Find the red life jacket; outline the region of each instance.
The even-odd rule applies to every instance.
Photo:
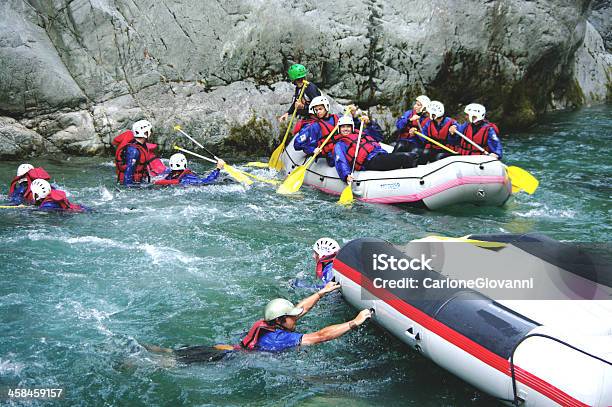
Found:
[[[398,136],[398,140],[401,139],[407,139],[411,138],[418,137],[417,135],[412,135],[408,132],[411,128],[415,128],[419,131],[425,126],[430,119],[427,117],[420,117],[416,120],[409,121],[407,126],[401,130]],[[410,116],[411,118],[415,114],[412,108]],[[420,121],[420,127],[418,126]]]
[[[179,172],[175,174],[175,171],[171,172],[166,178],[162,180],[158,180],[153,183],[156,185],[175,185],[180,184],[180,180],[186,175],[192,173],[192,171],[188,169],[186,169]]]
[[[319,258],[316,265],[316,276],[319,280],[322,276],[322,273],[325,266],[334,260],[336,256],[336,253],[330,255],[319,257]]]
[[[428,132],[427,136],[439,142],[443,145],[447,145],[449,144],[447,139],[449,134],[449,129],[452,124],[453,126],[453,120],[448,119],[445,125],[439,130],[436,128],[437,121],[431,121],[428,127]],[[443,150],[442,148],[434,144],[428,142],[424,145],[426,149]]]
[[[274,326],[269,324],[262,319],[255,322],[244,339],[241,340],[240,345],[243,349],[254,350],[263,332],[274,332],[277,328]]]
[[[321,132],[322,137],[318,141],[317,145],[319,148],[325,139],[331,132],[335,127],[339,119],[337,115],[333,114],[329,116],[333,119],[333,125],[328,122],[317,118],[312,121],[320,126]],[[327,144],[331,143],[331,138],[330,140]]]
[[[70,203],[67,197],[65,192],[60,190],[52,190],[42,202],[41,205],[47,202],[53,202],[58,204],[62,210],[78,212],[82,211],[84,209],[79,205]]]
[[[473,130],[474,124],[470,123],[465,130],[464,134],[466,137],[482,147],[486,151],[490,152],[488,145],[488,133],[490,128],[493,128],[496,133],[499,134],[498,128],[495,124],[485,121],[482,126],[474,135]],[[461,137],[460,145],[457,150],[461,155],[480,155],[484,154]]]
[[[9,191],[9,195],[12,195],[19,181],[25,178],[27,183],[26,190],[24,194],[24,201],[28,203],[33,203],[34,199],[31,190],[31,184],[33,180],[38,179],[42,179],[50,181],[50,175],[41,167],[30,169],[27,173],[20,177],[15,177],[12,181],[10,185]]]
[[[137,148],[140,154],[133,176],[134,182],[141,182],[150,180],[151,175],[155,176],[160,174],[161,165],[165,171],[165,167],[155,155],[153,151],[158,145],[147,142],[145,147],[136,141],[131,130],[127,130],[115,138],[111,143],[117,147],[115,155],[115,163],[118,182],[123,183],[125,172],[127,168],[127,164],[124,157],[125,150],[128,145]]]
[[[370,136],[362,133],[358,154],[355,165],[355,170],[358,171],[362,169],[367,159],[368,155],[381,145],[380,143]],[[348,145],[348,148],[346,156],[348,162],[351,166],[355,158],[355,152],[358,138],[358,134],[353,133],[342,137],[338,140]]]

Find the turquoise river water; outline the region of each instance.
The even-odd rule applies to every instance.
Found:
[[[457,236],[473,233],[521,232],[538,231],[563,241],[609,241],[611,236],[612,160],[612,106],[605,106],[549,115],[531,131],[504,137],[505,162],[531,171],[541,182],[535,195],[520,194],[502,208],[481,208],[467,205],[434,212],[418,209],[357,203],[349,209],[335,205],[335,198],[304,187],[300,197],[279,196],[269,185],[255,185],[246,189],[230,181],[211,186],[167,189],[127,190],[117,188],[111,158],[81,158],[30,160],[48,170],[60,186],[72,194],[71,200],[91,206],[95,211],[86,215],[46,214],[23,210],[0,210],[0,388],[63,388],[65,397],[58,401],[0,402],[17,405],[177,406],[182,405],[343,405],[350,406],[401,405],[487,406],[497,402],[419,355],[371,323],[333,342],[280,354],[239,353],[220,362],[174,366],[144,350],[139,344],[150,343],[171,347],[188,344],[236,343],[259,315],[268,299],[281,296],[297,301],[311,292],[290,287],[296,277],[314,281],[311,245],[320,236],[330,236],[342,243],[363,236],[380,237],[398,244],[433,233]],[[346,321],[357,313],[337,295],[328,296],[299,324],[300,331],[313,331],[330,324]],[[7,186],[19,162],[0,162],[0,198],[6,198]],[[193,163],[194,170],[207,173],[209,166]]]

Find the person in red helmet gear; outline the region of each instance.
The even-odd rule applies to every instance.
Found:
[[[152,126],[150,122],[146,120],[141,120],[134,123],[131,131],[129,130],[116,137],[112,144],[117,146],[115,157],[115,161],[117,177],[119,183],[126,186],[131,186],[144,183],[149,183],[152,177],[157,176],[167,171],[167,169],[160,159],[156,157],[154,151],[157,145],[148,142],[152,132]]]
[[[277,352],[301,346],[313,345],[335,339],[358,327],[371,317],[371,311],[367,309],[361,310],[353,320],[339,324],[326,327],[316,332],[304,334],[296,332],[297,321],[309,312],[319,300],[329,293],[339,289],[340,285],[334,282],[329,282],[324,288],[301,301],[295,306],[288,300],[281,298],[274,299],[267,304],[264,311],[264,318],[256,322],[251,328],[246,336],[240,343],[240,347],[247,350]]]
[[[69,202],[65,192],[57,189],[52,189],[48,181],[41,179],[37,179],[32,182],[31,189],[34,201],[34,205],[38,207],[39,210],[48,211],[86,212],[89,209],[79,204],[73,204]]]
[[[499,139],[499,130],[496,124],[492,123],[485,119],[486,111],[484,105],[473,103],[466,106],[464,110],[467,116],[468,121],[456,127],[451,126],[449,130],[452,135],[457,130],[469,139],[483,148],[486,152],[486,154],[501,160],[503,153],[501,142]],[[457,150],[461,155],[483,155],[481,151],[462,138],[460,138]]]
[[[432,101],[427,108],[430,118],[423,128],[423,134],[436,141],[454,150],[457,143],[458,136],[453,136],[450,131],[451,127],[455,128],[458,124],[454,119],[444,116],[445,110],[444,105],[438,101]],[[452,155],[452,154],[438,146],[426,140],[423,153],[424,161],[433,162]]]
[[[50,175],[41,167],[36,168],[29,164],[22,164],[18,167],[16,176],[12,181],[9,188],[9,198],[12,204],[18,205],[25,204],[33,204],[33,199],[31,191],[31,185],[34,180],[39,179],[43,179],[50,182]]]
[[[423,139],[415,134],[417,131],[421,132],[421,130],[426,124],[429,119],[427,115],[427,108],[430,102],[430,98],[424,95],[420,95],[416,99],[412,108],[404,113],[396,122],[398,138],[393,152],[414,152],[420,156],[424,147]]]
[[[282,122],[286,121],[293,113],[297,109],[296,115],[300,118],[305,119],[309,119],[309,106],[311,101],[316,97],[322,94],[315,84],[309,82],[305,79],[308,73],[307,69],[304,65],[298,64],[293,64],[288,71],[288,76],[291,82],[295,85],[295,89],[292,102],[290,108],[283,115],[279,117],[279,121]],[[304,86],[306,87],[302,95],[301,99],[298,99]]]

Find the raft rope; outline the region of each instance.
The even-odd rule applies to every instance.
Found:
[[[514,347],[511,354],[510,359],[511,376],[513,388],[514,399],[513,404],[518,407],[520,404],[519,400],[522,400],[518,397],[517,390],[516,379],[514,365],[514,355],[516,350],[521,343],[527,339],[531,337],[541,337],[555,341],[570,348],[590,357],[609,365],[612,366],[612,362],[606,360],[602,358],[587,352],[572,345],[564,341],[554,337],[544,334],[536,333],[532,333],[527,335],[520,340]]]

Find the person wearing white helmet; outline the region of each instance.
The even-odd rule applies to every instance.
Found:
[[[325,237],[317,240],[313,246],[313,258],[316,264],[315,269],[316,277],[321,280],[323,284],[326,284],[333,280],[333,261],[340,248],[339,244],[334,239]]]
[[[311,114],[311,121],[300,128],[294,140],[294,148],[299,151],[300,150],[309,155],[314,154],[321,145],[323,141],[334,129],[339,119],[338,115],[329,113],[330,105],[329,99],[325,96],[318,96],[313,99],[310,104],[309,110]]]
[[[241,340],[240,347],[247,350],[252,350],[276,352],[298,347],[312,345],[335,339],[358,327],[371,317],[371,311],[367,309],[362,310],[355,318],[347,322],[326,327],[316,332],[304,334],[296,332],[296,322],[309,312],[319,300],[327,294],[340,288],[339,283],[329,282],[325,287],[301,301],[295,306],[288,300],[281,298],[274,299],[267,304],[264,310],[264,318],[256,322],[251,328],[245,338]]]
[[[288,77],[295,87],[294,93],[291,105],[287,112],[278,118],[280,122],[286,121],[291,114],[297,109],[296,114],[300,119],[307,119],[309,116],[309,108],[310,102],[316,97],[321,95],[320,91],[314,83],[310,82],[305,79],[308,73],[307,68],[301,64],[293,64],[288,71]]]
[[[10,202],[15,205],[28,204],[33,204],[33,199],[31,191],[31,184],[36,179],[50,180],[49,174],[41,167],[36,168],[30,164],[22,164],[18,167],[16,176],[11,182],[9,189],[9,194],[8,194]]]
[[[430,118],[423,128],[423,134],[454,150],[457,143],[458,136],[454,136],[449,130],[452,128],[453,134],[458,124],[455,119],[445,116],[445,109],[443,104],[438,101],[431,101],[427,108]],[[425,145],[423,155],[425,162],[433,162],[452,155],[440,147],[425,140]]]
[[[154,151],[157,145],[148,142],[152,133],[152,124],[147,120],[141,120],[134,123],[131,130],[125,131],[114,139],[112,144],[118,147],[115,153],[115,160],[117,179],[120,184],[128,186],[150,182],[152,176],[156,176],[168,171],[160,159],[156,157]]]
[[[429,120],[427,113],[427,108],[430,102],[430,98],[424,95],[420,95],[416,99],[411,110],[406,111],[397,121],[396,126],[398,135],[395,147],[393,152],[414,152],[420,155],[424,147],[423,139],[415,134],[416,131],[422,132],[423,128]]]
[[[455,129],[448,129],[453,135],[456,129],[469,139],[484,149],[487,155],[490,155],[495,158],[501,159],[503,154],[502,146],[499,137],[499,130],[496,124],[492,123],[485,119],[486,109],[482,104],[472,103],[465,107],[465,111],[467,118],[467,122],[460,125]],[[460,138],[457,150],[461,155],[482,155],[483,153],[463,138]]]
[[[72,204],[68,199],[65,192],[58,189],[53,189],[47,180],[41,179],[35,179],[31,185],[31,190],[35,206],[37,206],[39,210],[50,211],[86,212],[89,209],[79,204]]]
[[[169,164],[170,169],[165,178],[154,182],[155,185],[206,185],[214,183],[217,179],[221,170],[225,164],[224,160],[218,159],[217,166],[207,177],[201,177],[187,168],[187,160],[184,154],[180,153],[176,153],[170,157]]]

